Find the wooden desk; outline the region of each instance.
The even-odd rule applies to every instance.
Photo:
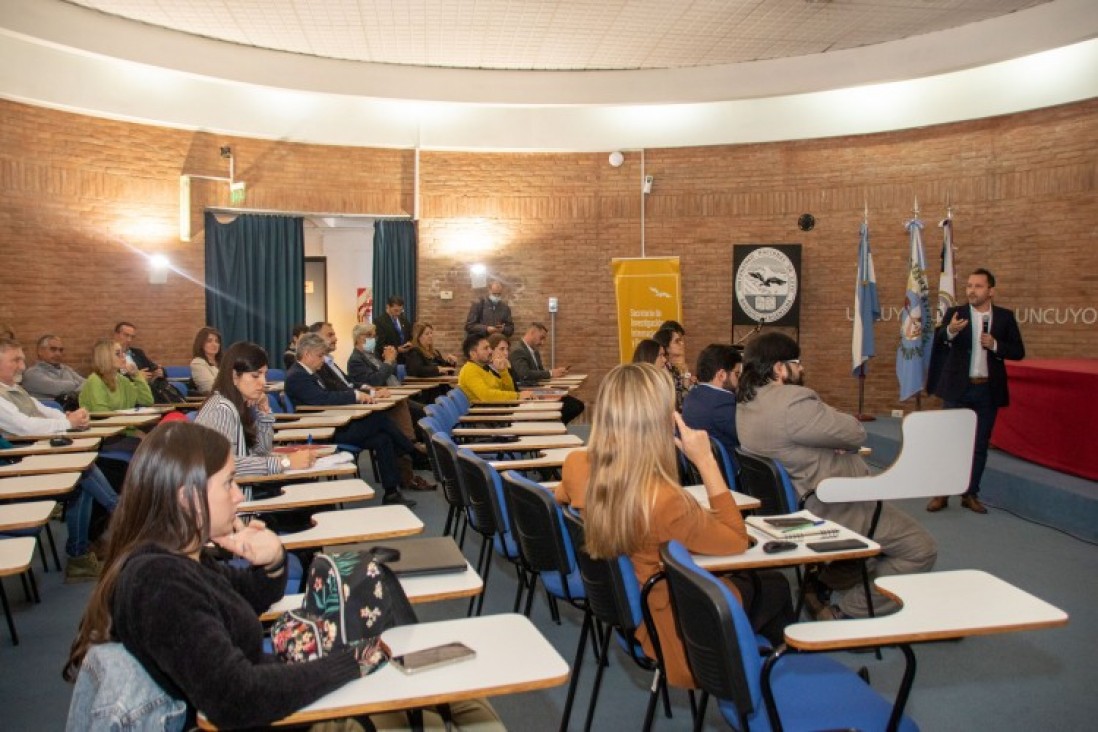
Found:
[[[304,429],[324,427],[341,427],[349,423],[353,417],[352,413],[347,412],[340,414],[326,414],[319,416],[305,415],[296,419],[280,420],[275,422],[273,426],[276,431],[284,429]]]
[[[153,425],[159,422],[163,415],[159,413],[147,413],[145,414],[135,414],[107,417],[100,419],[94,419],[89,425],[93,427],[98,426],[110,426],[125,428],[138,428]]]
[[[453,436],[458,437],[513,435],[523,436],[563,435],[567,433],[567,427],[561,422],[524,422],[502,427],[487,428],[483,427],[460,427],[452,430]]]
[[[422,604],[453,599],[460,599],[478,595],[483,589],[483,580],[469,563],[465,572],[451,572],[398,578],[411,604]],[[282,600],[274,604],[260,616],[260,621],[272,621],[278,618],[283,612],[300,608],[304,595],[300,594],[286,595]]]
[[[458,382],[458,375],[440,375],[435,377],[415,377],[409,376],[405,377],[404,381],[406,385],[422,386],[427,387],[438,385],[456,385]]]
[[[119,426],[104,424],[105,420],[95,423],[86,430],[71,430],[63,432],[43,433],[19,435],[4,434],[3,436],[11,442],[25,442],[41,440],[61,436],[69,437],[74,439],[81,438],[105,438],[115,436],[126,430],[125,426]]]
[[[312,518],[314,527],[303,531],[279,536],[285,549],[299,549],[377,540],[421,533],[425,526],[407,507],[401,505],[385,506],[316,513]]]
[[[546,411],[533,411],[526,410],[507,413],[493,413],[489,414],[479,413],[469,413],[458,418],[460,423],[501,423],[512,424],[518,422],[531,422],[559,420],[561,416],[560,412]]]
[[[312,483],[300,483],[284,486],[281,495],[271,498],[242,502],[237,507],[237,512],[270,512],[355,501],[368,500],[374,497],[375,493],[374,489],[361,479],[350,479]]]
[[[113,410],[89,413],[90,419],[96,422],[112,417],[127,416],[134,416],[149,417],[153,415],[157,415],[162,416],[174,408],[170,405],[153,405],[117,410]]]
[[[569,665],[526,617],[514,613],[403,626],[385,631],[383,639],[397,655],[459,640],[477,652],[475,658],[408,676],[389,664],[367,677],[353,681],[281,721],[278,725],[305,724],[321,720],[419,707],[478,698],[532,691],[562,685],[569,676]],[[201,715],[198,722],[203,729],[214,729]]]
[[[34,602],[39,602],[38,592],[33,573],[29,572],[37,540],[33,537],[18,537],[0,540],[0,578],[8,576],[26,573],[33,591]],[[2,584],[0,584],[0,597],[13,644],[18,646],[19,642],[13,619]]]
[[[545,468],[558,468],[562,466],[567,455],[582,447],[568,447],[540,451],[540,455],[535,457],[512,460],[489,461],[490,465],[498,471],[509,470],[525,470]]]
[[[357,473],[357,467],[353,461],[326,468],[314,468],[299,470],[292,470],[281,473],[262,476],[240,476],[235,480],[239,485],[247,485],[270,482],[282,482],[287,483],[304,481],[318,478],[348,476]]]
[[[0,479],[0,500],[13,500],[31,498],[48,498],[62,496],[73,491],[81,477],[81,473],[69,472],[16,477]]]
[[[0,477],[39,475],[52,473],[83,472],[93,463],[97,456],[96,452],[81,452],[77,453],[69,453],[42,455],[31,455],[24,458],[18,463],[0,466]]]
[[[1058,608],[986,572],[973,569],[881,577],[876,580],[877,588],[903,605],[898,612],[884,617],[795,624],[785,628],[785,639],[789,646],[800,650],[819,651],[888,645],[898,646],[904,654],[906,666],[887,730],[897,729],[913,685],[916,668],[914,653],[909,646],[913,643],[1063,626],[1068,623],[1068,614]],[[996,726],[989,719],[989,728]]]
[[[521,452],[570,447],[579,447],[584,445],[583,440],[576,435],[568,434],[563,435],[523,436],[513,442],[469,443],[460,445],[461,449],[467,449],[475,453],[482,452]]]
[[[737,507],[742,511],[754,510],[761,507],[761,501],[749,495],[735,491],[730,491]],[[704,485],[691,485],[683,487],[704,507],[709,508],[709,499]]]
[[[797,542],[797,549],[774,554],[766,554],[761,546],[766,543],[777,539],[748,525],[747,530],[757,543],[742,554],[719,556],[692,555],[698,565],[712,572],[796,566],[851,559],[863,559],[877,555],[881,550],[879,544],[850,530],[840,526],[838,535],[825,540],[858,539],[868,544],[866,548],[845,551],[820,553],[807,548],[806,542]]]
[[[67,453],[96,451],[101,441],[98,437],[73,439],[72,445],[57,447],[50,446],[49,440],[42,440],[30,443],[26,443],[7,449],[0,449],[0,458],[34,455],[62,454]]]
[[[47,523],[50,515],[57,503],[53,501],[35,501],[31,502],[16,503],[0,506],[0,531],[5,532],[41,527]]]
[[[320,406],[303,405],[295,408],[295,413],[281,416],[290,418],[303,416],[312,419],[319,413],[326,413],[337,414],[341,412],[360,412],[368,414],[378,411],[383,411],[391,407],[394,402],[393,400],[371,404],[355,404]]]
[[[274,442],[305,442],[311,437],[314,441],[319,441],[331,439],[334,435],[335,428],[331,427],[323,427],[312,429],[293,428],[276,430],[273,439]]]
[[[540,400],[536,401],[512,402],[474,402],[469,409],[469,414],[489,414],[531,411],[547,411],[560,412],[562,408],[561,402]]]

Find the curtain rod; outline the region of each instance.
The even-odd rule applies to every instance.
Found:
[[[312,212],[277,210],[219,207],[206,207],[206,211],[217,214],[232,214],[236,215],[243,214],[270,215],[311,217],[325,218],[323,217],[386,219],[413,219],[410,214],[379,214],[367,213],[323,212]]]

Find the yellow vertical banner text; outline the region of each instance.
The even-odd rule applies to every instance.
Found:
[[[678,257],[662,258],[625,258],[612,260],[612,270],[614,278],[617,308],[620,360],[624,363],[630,361],[637,343],[655,333],[661,324],[667,320],[681,321],[681,287],[680,262]]]

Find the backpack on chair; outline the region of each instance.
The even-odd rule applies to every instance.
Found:
[[[275,653],[282,661],[296,663],[322,657],[343,648],[352,648],[365,673],[371,673],[389,660],[390,652],[379,636],[389,628],[418,622],[414,611],[397,578],[387,566],[362,552],[316,554],[306,576],[304,600],[299,610],[285,612],[270,630]]]

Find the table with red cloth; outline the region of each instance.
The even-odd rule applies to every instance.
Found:
[[[1010,405],[999,410],[992,438],[994,446],[1021,458],[1056,470],[1098,481],[1098,450],[1095,446],[1095,437],[1098,433],[1098,359],[1036,359],[1006,362],[1009,383]]]

